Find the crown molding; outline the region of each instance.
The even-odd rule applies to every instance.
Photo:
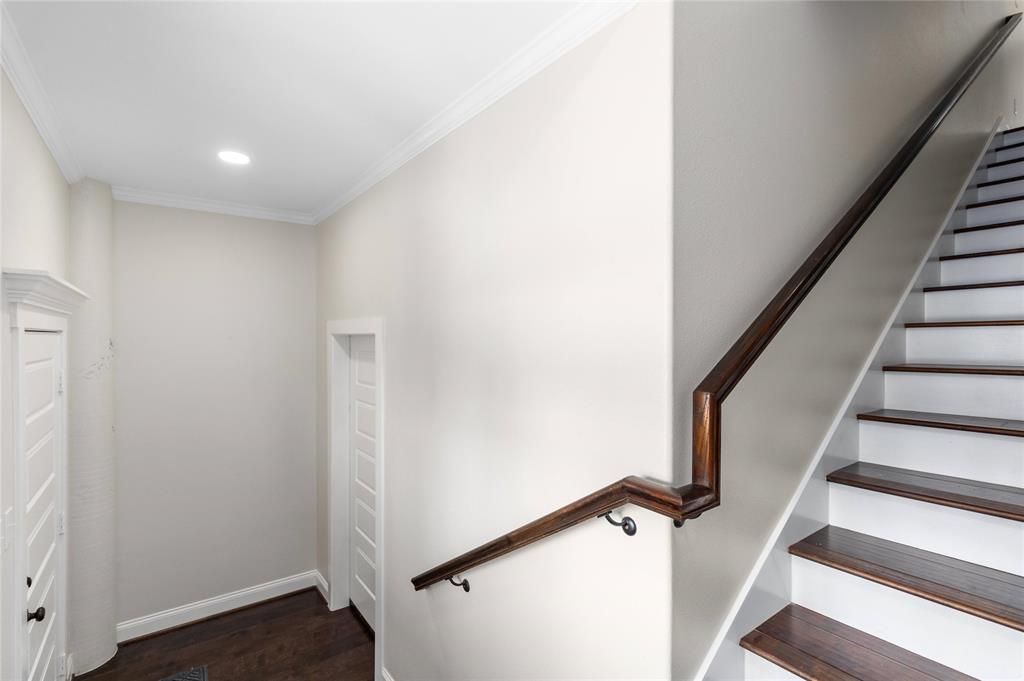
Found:
[[[5,268],[1,273],[8,303],[27,306],[68,317],[76,307],[87,300],[89,296],[73,285],[42,270],[36,270]]]
[[[122,186],[113,186],[112,191],[113,198],[118,201],[192,210],[204,212],[289,223],[310,226],[315,224],[312,214],[303,212],[272,209],[231,202],[185,196],[152,191]]]
[[[120,186],[112,187],[114,200],[306,225],[318,224],[484,110],[605,26],[626,13],[636,5],[637,0],[609,0],[582,3],[565,15],[404,140],[376,163],[338,198],[312,213],[280,210],[216,200],[184,196]],[[59,130],[56,115],[31,63],[5,5],[0,1],[0,60],[18,95],[68,183],[75,184],[85,177],[77,160]]]
[[[31,62],[5,4],[0,3],[0,61],[17,94],[67,182],[72,185],[83,179],[83,172],[65,137],[61,134],[56,114]]]
[[[573,9],[413,133],[373,166],[338,198],[313,213],[314,224],[318,224],[475,116],[605,26],[626,13],[636,5],[636,0],[612,0],[601,2],[585,2]]]

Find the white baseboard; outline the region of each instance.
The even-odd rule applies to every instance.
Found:
[[[117,625],[117,639],[119,643],[179,626],[290,593],[313,587],[319,588],[319,582],[322,578],[316,570],[306,572],[235,591],[122,622]]]
[[[320,571],[316,570],[315,572],[317,588],[321,596],[328,605],[330,601],[329,595],[330,591],[328,582]]]

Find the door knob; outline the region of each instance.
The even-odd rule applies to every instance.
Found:
[[[32,579],[30,576],[26,578],[27,583],[27,587],[31,587],[32,585]]]
[[[43,621],[46,615],[45,607],[39,606],[35,612],[27,611],[27,621],[35,620],[41,622]]]

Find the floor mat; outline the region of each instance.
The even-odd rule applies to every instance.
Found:
[[[202,666],[200,667],[196,667],[186,671],[180,672],[171,676],[161,680],[162,681],[208,681],[207,666]]]

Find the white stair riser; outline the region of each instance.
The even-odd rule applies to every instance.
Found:
[[[931,292],[925,294],[925,321],[952,321],[1014,319],[1024,319],[1024,286],[1001,287]]]
[[[1024,673],[1024,634],[960,611],[794,556],[792,562],[793,602],[935,661],[981,679],[1020,679]]]
[[[1024,219],[1024,200],[967,209],[966,214],[966,227],[991,224]]]
[[[1024,225],[1018,226],[968,232],[955,235],[954,242],[955,253],[959,254],[1024,247]]]
[[[984,171],[985,177],[985,181],[991,181],[1024,175],[1024,162],[1019,163],[1015,163],[988,169]]]
[[[885,408],[1024,420],[1024,377],[954,374],[936,374],[905,372],[885,372]]]
[[[878,492],[832,483],[830,487],[830,524],[844,528],[1014,574],[1024,574],[1024,526],[1019,522]]]
[[[906,329],[906,340],[907,362],[912,363],[979,364],[1024,364],[1024,326],[978,326],[974,327],[931,327]]]
[[[992,483],[1024,487],[1024,438],[944,429],[865,421],[860,421],[860,461],[938,474],[971,479]],[[1024,539],[1024,525],[1018,529]]]
[[[1017,132],[1001,133],[998,137],[999,143],[994,146],[1002,146],[1024,142],[1024,131],[1015,131]]]
[[[999,162],[1024,158],[1024,147],[1018,147],[1000,151],[994,153],[996,163]]]
[[[978,192],[977,201],[986,201],[1024,195],[1024,180],[1018,180],[1018,181],[1002,183],[986,187],[979,187]]]
[[[1014,254],[941,261],[941,280],[944,285],[953,285],[979,283],[985,283],[1024,279],[1024,252]]]
[[[748,681],[800,681],[800,677],[797,676],[779,666],[756,654],[749,651],[744,651],[745,655],[745,674],[744,678]]]

